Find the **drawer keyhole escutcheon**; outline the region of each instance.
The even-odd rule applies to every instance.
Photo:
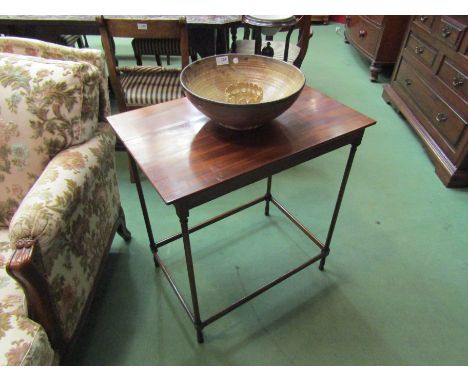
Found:
[[[365,30],[360,30],[359,32],[359,36],[360,38],[364,38],[367,34],[367,31]]]
[[[462,86],[464,83],[464,78],[462,76],[458,75],[457,75],[453,78],[452,82],[453,86],[457,88]]]
[[[441,122],[445,122],[448,118],[446,114],[442,113],[437,113],[436,117],[436,121],[440,123]]]
[[[415,51],[416,54],[422,54],[424,52],[424,48],[422,47],[416,46]]]
[[[405,84],[408,86],[410,86],[412,83],[411,79],[405,79]]]
[[[442,27],[441,32],[441,33],[444,38],[447,38],[451,33],[451,28],[448,26],[446,25]]]

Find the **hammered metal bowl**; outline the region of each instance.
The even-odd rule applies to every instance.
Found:
[[[180,78],[182,86],[187,97],[193,105],[212,120],[227,128],[239,130],[253,129],[261,126],[277,117],[289,108],[295,101],[305,85],[305,77],[299,69],[289,63],[268,57],[257,55],[227,54],[225,55],[208,57],[194,62],[187,66],[182,72]]]

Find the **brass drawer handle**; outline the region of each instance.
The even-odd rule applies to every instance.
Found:
[[[445,122],[448,118],[446,114],[442,113],[438,113],[436,116],[436,121],[440,123],[441,122]]]
[[[444,38],[447,38],[451,33],[451,28],[448,26],[446,25],[442,27],[441,32],[441,33]]]
[[[464,78],[457,74],[453,79],[452,82],[453,86],[459,88],[457,87],[461,87],[464,83]]]
[[[428,20],[428,16],[420,16],[420,21],[424,23],[425,22]]]
[[[364,38],[367,34],[367,31],[365,30],[360,30],[359,32],[359,36],[360,38]]]
[[[424,52],[424,48],[422,47],[416,46],[415,51],[416,54],[422,54]]]
[[[412,80],[408,79],[405,79],[405,83],[408,87],[409,86],[412,84]]]

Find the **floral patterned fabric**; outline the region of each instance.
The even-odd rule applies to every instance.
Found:
[[[26,316],[28,315],[28,310],[23,290],[16,280],[13,279],[7,274],[5,269],[7,264],[10,260],[13,253],[8,236],[8,229],[4,228],[0,228],[0,314],[8,313],[19,314]]]
[[[43,267],[51,295],[58,309],[60,322],[67,338],[71,337],[81,314],[106,250],[106,247],[119,213],[120,199],[117,186],[114,161],[114,151],[115,137],[109,125],[102,122],[95,135],[90,141],[63,151],[52,160],[22,202],[10,225],[10,242],[14,243],[21,238],[34,238],[39,245],[42,259],[35,259]]]
[[[104,55],[100,50],[90,49],[77,49],[32,39],[12,37],[0,37],[0,52],[32,57],[38,57],[69,62],[78,62],[82,63],[86,62],[97,68],[97,73],[99,77],[98,84],[98,120],[105,123],[107,115],[110,115],[110,106],[108,92],[108,87]],[[2,168],[9,166],[3,162],[12,163],[7,161],[7,156],[11,156],[18,157],[18,164],[21,166],[23,160],[31,154],[31,149],[26,148],[20,144],[17,146],[11,146],[11,139],[18,134],[16,127],[3,118],[3,126],[2,123],[2,115],[5,109],[0,106],[0,182],[2,182]],[[0,194],[0,226],[8,226],[8,223],[17,206],[20,199],[20,195],[24,195],[27,191],[29,187],[24,187],[20,184],[16,183],[11,183],[8,189],[3,190]],[[14,105],[18,96],[12,96],[12,102]],[[94,101],[90,106],[97,105]],[[29,181],[30,187],[33,181]],[[84,87],[88,86],[86,81]],[[4,98],[0,96],[0,101]],[[8,151],[13,151],[13,153],[8,153]]]
[[[8,233],[8,229],[0,229],[0,314],[9,313],[27,316],[27,306],[25,296],[23,290],[16,280],[15,280],[8,275],[6,271],[6,264],[10,261],[13,251],[9,242]]]
[[[3,314],[0,307],[0,366],[29,366],[52,365],[54,361],[55,354],[49,343],[47,335],[41,326],[33,321],[23,316],[19,316],[14,314]]]
[[[6,263],[10,260],[12,253],[11,246],[9,242],[9,239],[8,228],[0,228],[0,268],[4,268],[6,267]]]
[[[98,70],[100,78],[99,83],[99,122],[105,122],[108,115],[110,115],[110,108],[107,77],[105,67],[105,59],[102,51],[94,49],[78,49],[31,39],[12,37],[0,37],[0,52],[11,53],[28,56],[34,56],[51,59],[66,61],[78,61],[87,62],[95,66]]]
[[[52,157],[69,146],[83,142],[90,138],[97,123],[99,89],[98,91],[99,75],[97,67],[85,62],[72,62],[43,59],[39,58],[0,53],[0,184],[3,191],[0,197],[0,225],[8,226],[13,214],[20,202]]]

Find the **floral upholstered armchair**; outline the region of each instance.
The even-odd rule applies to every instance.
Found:
[[[130,240],[121,208],[114,163],[114,151],[115,137],[105,119],[110,110],[103,57],[99,50],[70,48],[34,40],[8,37],[0,39],[0,365],[46,365],[56,363],[64,356],[75,338],[81,322],[90,304],[90,298],[116,231],[126,240]]]

